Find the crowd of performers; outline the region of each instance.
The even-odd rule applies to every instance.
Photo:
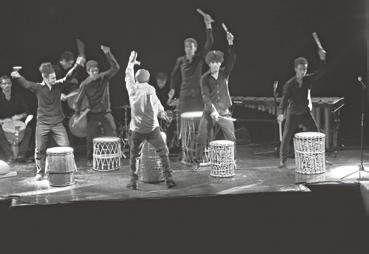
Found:
[[[45,179],[45,159],[49,136],[53,138],[57,146],[70,146],[73,139],[68,124],[72,114],[76,114],[72,124],[77,124],[83,116],[87,116],[86,145],[87,166],[92,166],[93,152],[93,139],[100,135],[99,128],[103,129],[104,136],[117,136],[117,128],[112,114],[109,90],[110,79],[119,72],[120,66],[108,46],[100,46],[110,65],[108,70],[100,72],[99,63],[94,60],[86,60],[82,41],[76,40],[79,53],[77,59],[72,52],[63,52],[58,63],[54,64],[47,62],[42,63],[39,68],[42,78],[42,83],[29,81],[20,74],[20,67],[14,67],[12,73],[0,77],[1,86],[0,101],[0,123],[4,126],[7,122],[24,121],[25,130],[16,159],[12,150],[12,145],[7,139],[4,128],[0,128],[0,146],[6,161],[10,164],[16,162],[31,162],[33,158],[29,151],[34,150],[34,158],[37,170],[36,180]],[[217,126],[222,131],[224,139],[236,142],[235,130],[230,109],[232,102],[230,97],[228,81],[234,65],[236,57],[233,45],[234,37],[223,24],[229,49],[224,53],[218,50],[212,50],[214,40],[212,26],[213,20],[211,16],[198,10],[202,14],[206,29],[206,41],[201,50],[195,38],[185,38],[184,43],[185,55],[178,57],[169,78],[165,73],[158,73],[155,77],[157,81],[155,86],[150,85],[150,71],[143,69],[133,70],[141,63],[137,60],[138,54],[135,50],[131,52],[125,72],[125,85],[128,93],[131,112],[131,119],[129,127],[130,164],[131,176],[127,188],[136,189],[138,180],[136,159],[140,156],[144,140],[153,145],[161,160],[165,181],[168,188],[176,186],[169,159],[169,149],[160,132],[160,121],[171,122],[166,111],[174,106],[179,115],[186,112],[202,111],[202,115],[196,140],[196,151],[193,161],[193,170],[198,169],[206,146],[213,137],[213,127]],[[286,167],[288,144],[297,126],[302,124],[306,130],[314,131],[318,130],[309,107],[309,94],[314,82],[323,72],[326,52],[319,46],[319,54],[322,64],[318,71],[312,74],[307,74],[308,61],[302,57],[297,58],[294,63],[296,75],[286,82],[283,91],[282,101],[279,107],[278,121],[286,120],[280,150],[280,167]],[[30,90],[37,98],[37,112],[33,112],[20,93],[14,93],[12,83]],[[66,99],[72,94],[76,95],[74,110],[66,105]],[[88,75],[84,80],[78,78],[85,68]],[[168,129],[168,142],[172,141],[173,130]],[[36,137],[33,145],[32,135]],[[203,68],[205,62],[207,70]]]

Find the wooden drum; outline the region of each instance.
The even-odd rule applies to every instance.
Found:
[[[76,166],[73,153],[73,148],[69,147],[54,147],[52,148],[48,148],[46,152],[47,157],[46,158],[46,163],[45,168],[48,175],[49,184],[56,187],[60,186],[68,186],[74,184],[74,173],[76,170]]]

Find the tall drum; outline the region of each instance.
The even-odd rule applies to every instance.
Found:
[[[209,149],[210,147],[210,152],[211,170],[210,175],[214,177],[232,177],[235,175],[234,146],[234,142],[226,140],[216,140],[210,142]]]
[[[56,187],[67,186],[74,184],[74,173],[76,170],[76,166],[73,153],[73,148],[69,147],[55,147],[51,148],[48,148],[46,152],[47,158],[46,156],[46,161],[45,170],[48,175],[49,184]]]
[[[296,172],[303,174],[319,174],[325,172],[325,134],[318,132],[303,132],[301,133],[296,133],[294,137],[295,158],[296,166]]]
[[[154,183],[164,181],[162,164],[160,158],[155,149],[149,142],[145,141],[143,145],[142,152],[141,156],[139,160],[139,177],[142,182]],[[162,131],[161,134],[165,142],[166,142],[166,134]]]
[[[5,136],[8,141],[11,145],[13,156],[15,158],[17,157],[19,150],[19,145],[23,139],[25,132],[26,126],[24,122],[17,120],[11,120],[13,121],[9,121],[2,124],[2,128]]]
[[[182,163],[187,164],[191,164],[194,162],[197,144],[196,143],[196,138],[198,131],[199,126],[202,115],[202,111],[197,111],[193,112],[186,112],[181,114],[181,124],[180,137],[182,144],[182,152],[183,154],[182,159]],[[208,148],[206,146],[204,154],[200,163],[200,165],[208,165],[210,161],[208,152]]]
[[[118,170],[120,167],[121,148],[120,143],[120,139],[117,137],[99,137],[93,139],[93,169],[97,171],[109,171]]]

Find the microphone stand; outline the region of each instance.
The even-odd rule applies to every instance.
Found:
[[[365,99],[367,86],[362,82],[362,78],[360,77],[358,77],[358,81],[359,81],[362,87],[361,100],[361,136],[360,155],[360,159],[359,170],[353,172],[341,178],[342,179],[343,179],[354,174],[358,172],[359,174],[358,182],[359,181],[361,180],[361,174],[362,172],[369,173],[369,171],[366,171],[363,164],[363,148],[364,134],[364,130],[365,104]]]

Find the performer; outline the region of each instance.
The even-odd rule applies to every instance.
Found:
[[[153,87],[147,83],[149,80],[150,74],[147,70],[143,69],[138,70],[134,76],[134,65],[139,64],[137,61],[137,52],[132,51],[129,60],[126,70],[126,75],[125,80],[130,102],[131,110],[131,116],[130,129],[132,132],[130,140],[130,163],[131,175],[130,180],[126,187],[130,189],[137,189],[137,182],[138,178],[136,166],[136,160],[139,156],[141,152],[144,140],[153,145],[160,158],[167,187],[170,188],[176,185],[173,179],[168,155],[169,153],[168,148],[162,137],[159,129],[158,116],[161,118],[167,118],[164,109],[157,96]]]
[[[74,142],[74,138],[69,128],[68,124],[69,120],[73,114],[74,110],[70,108],[66,100],[66,95],[72,92],[77,90],[79,87],[79,82],[77,78],[78,72],[75,73],[69,82],[69,84],[64,86],[62,90],[61,98],[62,102],[62,109],[65,116],[63,123],[67,131],[69,141],[72,146]],[[53,65],[54,71],[55,69],[56,79],[60,79],[64,77],[73,65],[75,61],[75,57],[73,53],[69,51],[66,51],[61,54],[59,61]]]
[[[184,40],[184,47],[185,55],[178,58],[174,67],[171,73],[171,88],[169,96],[171,98],[177,93],[180,87],[179,98],[179,113],[194,111],[202,111],[203,107],[203,104],[201,96],[200,79],[202,74],[203,60],[206,55],[212,47],[214,39],[213,38],[212,28],[211,24],[213,20],[210,15],[204,14],[204,20],[206,27],[206,41],[203,50],[196,53],[197,47],[197,41],[193,38],[188,38]]]
[[[9,121],[21,120],[25,122],[26,126],[24,136],[22,140],[19,145],[19,150],[17,158],[13,157],[11,146],[6,138],[3,130],[0,126],[0,146],[6,156],[6,160],[8,164],[12,164],[16,161],[21,162],[29,162],[33,160],[27,157],[32,149],[30,146],[31,138],[35,130],[35,125],[29,123],[33,119],[33,115],[30,109],[31,107],[26,103],[26,99],[18,93],[17,95],[12,88],[12,82],[9,76],[4,75],[0,77],[1,94],[0,92],[0,125],[3,123]]]
[[[234,141],[236,140],[233,122],[226,118],[231,116],[229,108],[232,104],[232,103],[229,93],[228,84],[229,76],[233,68],[236,58],[233,47],[234,36],[229,32],[227,32],[228,50],[228,55],[226,59],[225,67],[221,69],[221,65],[224,59],[221,51],[214,50],[209,52],[206,56],[205,60],[209,67],[209,71],[203,74],[201,78],[201,89],[204,105],[204,109],[202,117],[200,121],[198,135],[196,139],[197,141],[195,164],[194,170],[198,170],[200,166],[200,162],[206,145],[213,135],[213,128],[216,123],[219,126],[227,140]]]
[[[36,135],[36,143],[35,156],[37,171],[35,180],[42,180],[45,175],[45,161],[48,136],[50,133],[58,146],[69,146],[69,142],[67,134],[62,122],[63,122],[64,116],[61,106],[61,92],[63,85],[68,84],[74,73],[78,67],[83,65],[85,60],[83,57],[78,57],[73,68],[70,69],[66,76],[62,79],[57,80],[56,77],[55,71],[50,62],[45,62],[40,65],[39,70],[42,76],[43,80],[41,83],[30,82],[20,75],[18,71],[13,71],[10,76],[13,78],[23,86],[36,94],[38,103],[37,112]]]
[[[293,134],[298,125],[302,125],[306,131],[318,131],[318,128],[309,108],[309,94],[314,82],[322,76],[326,55],[326,51],[319,47],[319,55],[321,62],[319,69],[315,73],[307,74],[308,63],[307,58],[299,57],[294,60],[294,64],[295,76],[288,80],[284,86],[282,98],[279,108],[279,114],[277,118],[280,123],[286,118],[282,140],[280,146],[280,161],[279,168],[286,168],[286,163],[288,151],[288,145]]]
[[[87,138],[86,142],[87,150],[87,166],[92,167],[93,149],[93,138],[98,137],[98,123],[101,122],[105,136],[116,136],[116,126],[111,111],[109,88],[109,80],[117,73],[120,68],[120,66],[111,52],[110,48],[102,45],[101,49],[105,54],[110,65],[110,69],[104,72],[99,73],[99,66],[97,61],[93,60],[89,60],[86,64],[86,70],[89,76],[81,84],[79,93],[76,102],[75,107],[77,115],[80,115],[81,111],[82,101],[85,95],[87,97],[90,107],[87,116]]]
[[[168,78],[167,74],[163,72],[158,72],[155,77],[156,81],[156,87],[155,85],[156,91],[157,97],[158,97],[165,110],[168,110],[172,108],[167,104],[169,97],[169,95],[170,87],[166,86]]]

